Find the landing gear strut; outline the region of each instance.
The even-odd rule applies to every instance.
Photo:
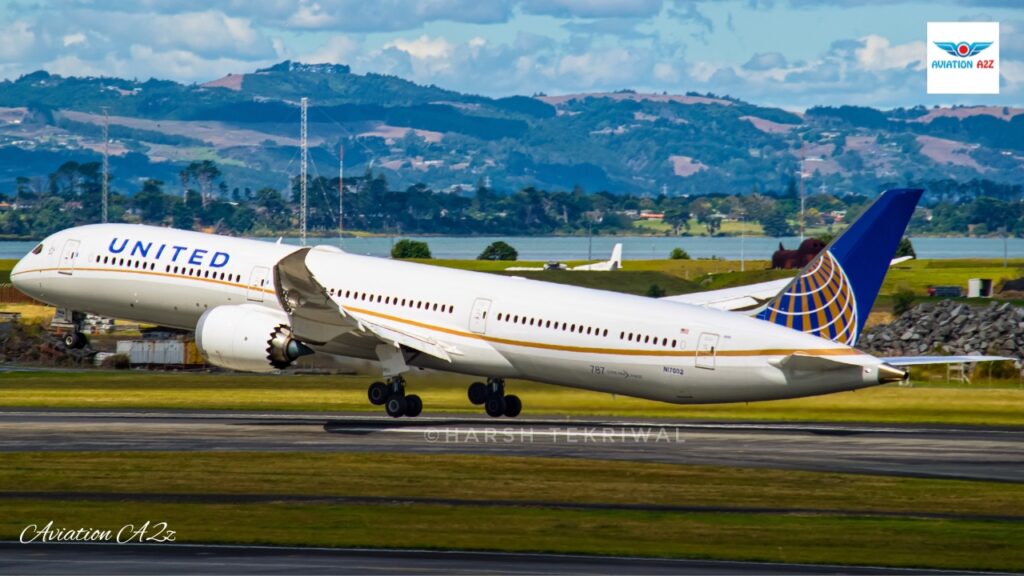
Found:
[[[423,404],[421,398],[414,394],[406,395],[404,379],[399,376],[388,378],[387,382],[375,382],[368,388],[368,398],[373,405],[383,405],[387,414],[392,417],[397,418],[402,416],[415,417],[422,413]]]
[[[469,400],[476,405],[484,405],[485,411],[490,417],[498,417],[502,416],[515,417],[521,413],[522,403],[518,395],[505,395],[505,384],[503,379],[497,378],[490,378],[486,383],[478,382],[472,383],[468,389]]]

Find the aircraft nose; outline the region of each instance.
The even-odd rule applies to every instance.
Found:
[[[14,287],[20,290],[24,284],[24,280],[21,273],[26,268],[24,263],[26,258],[22,257],[14,266],[11,271],[10,279]]]

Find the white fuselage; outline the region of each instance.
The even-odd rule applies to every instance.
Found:
[[[409,360],[411,365],[487,377],[518,378],[677,403],[737,402],[805,396],[877,385],[879,360],[847,346],[743,315],[656,299],[338,252],[330,254],[330,268],[317,271],[317,279],[341,309],[362,314],[395,329],[415,329],[459,349],[449,362],[424,354]],[[191,330],[205,311],[218,306],[250,303],[281,310],[274,286],[274,265],[300,247],[148,226],[108,224],[72,228],[46,238],[38,254],[28,254],[11,273],[16,286],[36,299],[73,310]],[[313,348],[319,353],[375,359],[374,347],[356,335],[343,336]],[[781,368],[778,361],[794,353],[842,359],[851,369],[794,371]]]

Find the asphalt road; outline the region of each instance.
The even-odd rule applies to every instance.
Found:
[[[564,555],[456,552],[408,550],[382,550],[194,545],[172,545],[166,546],[65,544],[31,545],[0,543],[0,574],[69,574],[100,573],[109,575],[132,574],[444,574],[519,574],[658,575],[662,574],[739,575],[753,574],[774,575],[883,574],[905,575],[950,574],[955,572],[863,567],[690,560],[672,560]]]
[[[320,451],[394,451],[398,452],[566,457],[684,463],[1020,482],[1024,481],[1024,429],[902,425],[806,424],[735,422],[628,421],[621,419],[491,419],[484,416],[435,416],[395,420],[381,416],[362,414],[338,414],[168,411],[0,410],[0,451],[213,451],[217,450]]]

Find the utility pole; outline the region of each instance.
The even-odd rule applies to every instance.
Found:
[[[301,244],[305,247],[307,238],[307,157],[308,153],[307,130],[307,112],[308,98],[302,96],[301,101],[301,130],[300,135],[301,157],[300,190],[300,205],[301,203],[300,226]]]
[[[103,158],[101,192],[102,196],[102,223],[108,223],[109,167],[109,120],[108,107],[102,107],[104,115],[103,140]]]
[[[341,243],[341,239],[345,232],[345,145],[338,145],[338,242]]]

